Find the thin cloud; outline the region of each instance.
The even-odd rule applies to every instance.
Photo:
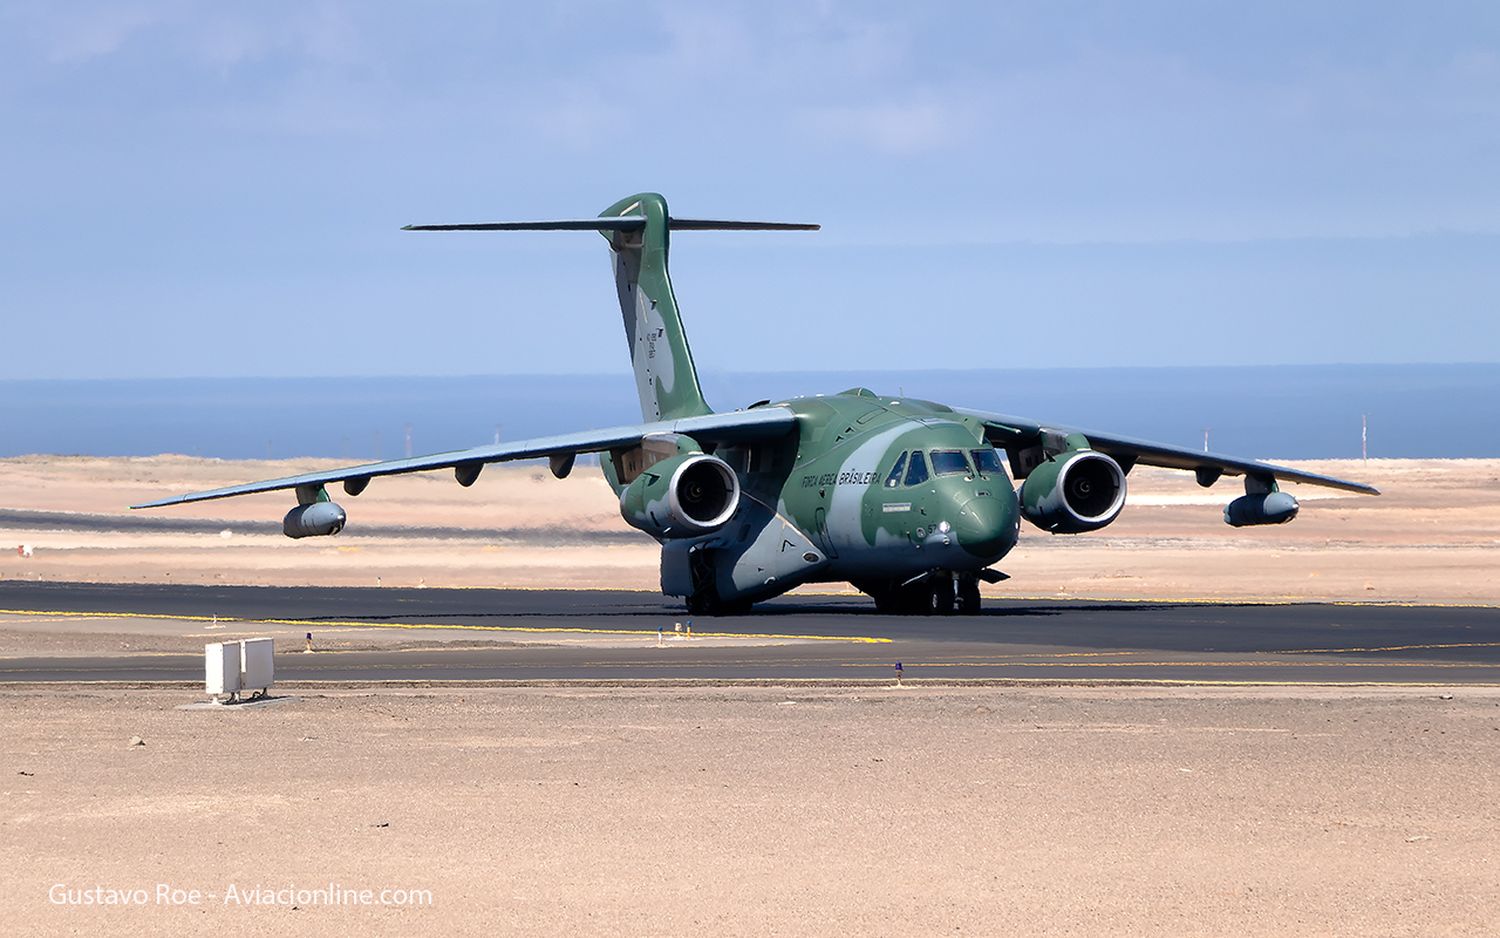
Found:
[[[43,50],[43,57],[48,63],[62,65],[80,63],[114,54],[127,44],[132,37],[161,20],[163,11],[142,6],[122,4],[93,8],[59,10],[49,6],[32,7],[28,31]]]
[[[806,108],[801,112],[800,121],[803,127],[829,144],[874,150],[891,155],[906,156],[935,152],[955,147],[964,141],[974,123],[973,110],[959,103],[930,98],[904,101],[877,102],[868,104]]]

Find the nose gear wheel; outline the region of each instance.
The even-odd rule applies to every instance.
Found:
[[[916,582],[904,584],[892,583],[861,588],[875,599],[877,611],[884,614],[903,615],[978,615],[981,609],[978,577],[972,574],[949,574],[940,572],[928,576]]]

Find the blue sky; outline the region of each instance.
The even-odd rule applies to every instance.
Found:
[[[0,2],[0,253],[7,377],[403,374],[627,371],[604,247],[589,233],[425,235],[398,232],[400,224],[589,215],[634,190],[662,190],[681,215],[821,221],[820,234],[683,234],[674,240],[674,278],[701,368],[733,371],[903,368],[1500,360],[1500,4],[1480,3],[612,3]]]

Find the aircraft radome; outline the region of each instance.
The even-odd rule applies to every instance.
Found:
[[[488,463],[546,457],[558,479],[568,475],[579,453],[599,453],[604,474],[618,494],[623,518],[661,544],[661,588],[697,614],[728,614],[809,582],[847,582],[872,596],[880,610],[911,613],[979,611],[979,582],[1005,579],[995,566],[1017,542],[1021,520],[1058,535],[1098,531],[1116,520],[1126,502],[1128,474],[1136,464],[1191,470],[1200,485],[1211,486],[1223,476],[1244,476],[1245,493],[1223,509],[1229,525],[1282,524],[1295,518],[1299,505],[1278,483],[1290,481],[1378,495],[1373,487],[1292,468],[855,388],[829,395],[757,403],[740,411],[714,412],[704,400],[668,273],[669,232],[701,230],[816,230],[813,225],[672,218],[660,194],[640,194],[621,200],[596,218],[556,221],[410,226],[410,230],[591,230],[607,240],[642,412],[641,423],[324,471],[194,493],[134,507],[149,508],[276,490],[294,490],[297,504],[283,520],[290,538],[337,534],[345,525],[346,513],[327,495],[330,482],[356,497],[378,476],[449,468],[468,487]]]

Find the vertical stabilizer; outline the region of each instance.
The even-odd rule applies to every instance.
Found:
[[[644,420],[674,419],[711,413],[703,396],[669,276],[669,216],[665,199],[659,194],[645,193],[625,198],[601,213],[601,217],[638,216],[646,220],[640,228],[601,231],[610,243],[617,292]]]
[[[643,416],[646,420],[667,420],[711,414],[702,393],[668,274],[669,228],[692,231],[817,231],[816,224],[754,221],[670,218],[664,197],[654,193],[645,193],[622,199],[595,218],[426,225],[407,225],[403,231],[598,231],[610,243],[617,289]]]

